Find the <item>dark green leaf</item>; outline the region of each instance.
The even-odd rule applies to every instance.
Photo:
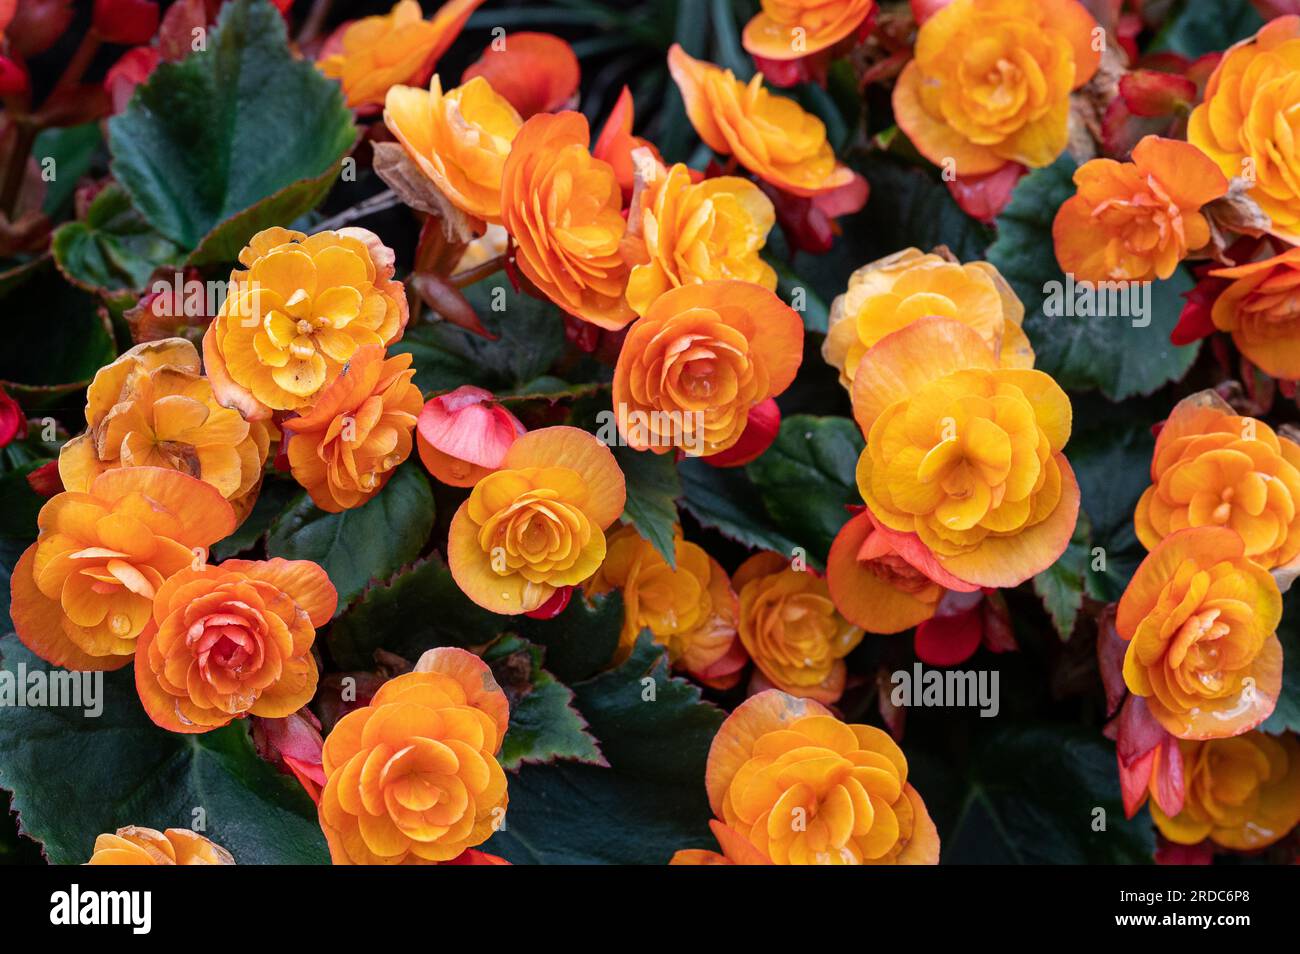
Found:
[[[725,536],[747,547],[767,550],[790,555],[798,544],[775,527],[765,509],[758,491],[740,468],[714,468],[699,458],[687,458],[678,466],[683,488],[682,506],[703,526],[717,530]]]
[[[336,514],[321,511],[303,494],[271,524],[267,541],[268,556],[312,560],[324,568],[338,591],[340,612],[374,580],[385,580],[403,566],[413,561],[421,552],[433,527],[434,507],[431,490],[419,467],[409,462],[401,466],[381,492],[362,506]]]
[[[1282,643],[1284,668],[1281,691],[1274,713],[1259,727],[1264,731],[1275,734],[1287,731],[1300,732],[1300,594],[1292,588],[1285,600],[1283,618],[1278,630],[1278,636]]]
[[[100,123],[88,123],[79,126],[45,129],[37,136],[32,149],[33,159],[45,170],[47,161],[52,160],[51,170],[53,175],[47,183],[43,207],[44,212],[51,217],[57,216],[72,197],[81,178],[88,173],[102,142]]]
[[[1171,17],[1153,45],[1153,49],[1172,51],[1193,60],[1205,54],[1222,51],[1236,42],[1252,35],[1263,26],[1264,21],[1249,0],[1184,0],[1180,10]]]
[[[1049,374],[1065,389],[1097,388],[1113,401],[1150,392],[1184,375],[1196,357],[1197,346],[1174,347],[1168,339],[1182,309],[1181,294],[1192,287],[1192,277],[1182,268],[1168,280],[1130,286],[1130,291],[1103,303],[1101,291],[1088,296],[1088,301],[1111,314],[1087,317],[1071,315],[1072,301],[1078,300],[1078,286],[1070,284],[1057,263],[1051,228],[1059,206],[1074,193],[1074,161],[1065,155],[1052,166],[1031,173],[1019,182],[1012,200],[998,220],[998,239],[988,250],[988,258],[1008,280],[1026,307],[1025,329],[1036,351],[1036,367]],[[1145,287],[1150,300],[1129,303],[1129,294]],[[1051,317],[1044,309],[1063,313]]]
[[[130,668],[102,677],[102,713],[88,717],[88,694],[80,707],[0,707],[0,786],[13,792],[13,806],[20,814],[23,833],[41,842],[51,863],[77,864],[89,859],[97,835],[128,825],[188,828],[201,819],[205,835],[231,852],[238,864],[327,864],[328,856],[313,804],[299,785],[256,756],[244,721],[204,734],[179,735],[157,728],[141,709]],[[50,671],[11,634],[0,641],[0,662],[7,673]]]
[[[649,451],[637,451],[625,446],[614,446],[612,450],[627,482],[627,498],[622,520],[636,527],[639,534],[651,543],[672,567],[676,567],[674,533],[678,520],[676,501],[681,495],[682,489],[673,453],[655,454]]]
[[[1133,422],[1125,426],[1100,427],[1074,435],[1065,450],[1080,485],[1081,507],[1091,526],[1090,550],[1084,577],[1087,594],[1100,601],[1117,601],[1146,552],[1136,536],[1132,519],[1136,504],[1149,482],[1149,468],[1155,440],[1141,422]]]
[[[70,407],[82,403],[68,396],[84,387],[99,368],[113,360],[116,354],[110,322],[99,309],[93,297],[65,282],[51,263],[46,262],[6,296],[0,316],[0,335],[8,344],[0,350],[0,380],[11,393],[24,395],[23,406],[29,411],[63,401]]]
[[[434,555],[414,565],[403,569],[386,582],[370,586],[359,599],[336,619],[330,630],[327,643],[331,657],[338,668],[354,670],[373,668],[375,649],[383,649],[414,661],[427,649],[442,646],[468,646],[481,645],[495,639],[506,626],[507,620],[477,606],[464,595],[439,557]]]
[[[154,230],[132,206],[130,196],[115,182],[102,189],[92,202],[84,219],[64,224],[53,233],[52,252],[59,269],[70,281],[87,290],[97,292],[138,292],[144,289],[155,269],[161,265],[179,260],[181,252],[177,246]]]
[[[554,305],[515,291],[502,276],[472,285],[464,293],[486,327],[501,337],[493,342],[441,320],[430,323],[413,324],[391,351],[413,353],[417,384],[425,394],[448,391],[467,383],[502,392],[513,392],[545,374],[564,349],[565,339],[561,312]]]
[[[783,420],[777,438],[769,449],[747,467],[748,476],[758,490],[768,513],[779,529],[797,541],[819,562],[823,563],[835,536],[848,518],[846,506],[860,501],[856,487],[855,470],[864,442],[855,423],[845,418],[796,415]]]
[[[1120,797],[1114,745],[1094,730],[1045,726],[1032,728],[1007,728],[993,735],[974,760],[975,770],[963,809],[952,831],[943,831],[942,860],[947,863],[1089,864],[1116,863],[1150,864],[1154,849],[1153,828],[1145,813],[1126,821]],[[1104,819],[1105,831],[1093,830],[1098,818]]]
[[[589,732],[585,721],[572,706],[574,693],[541,666],[542,649],[516,636],[507,635],[487,650],[483,657],[497,674],[511,701],[509,726],[498,758],[504,768],[514,772],[523,764],[543,764],[561,760],[605,765],[599,746]],[[502,673],[511,677],[503,682]]]
[[[1032,578],[1034,589],[1042,600],[1061,638],[1066,641],[1071,637],[1082,603],[1089,569],[1091,532],[1086,512],[1081,512],[1072,538],[1064,552],[1054,564]]]
[[[131,195],[136,206],[159,231],[188,250],[198,248],[219,225],[303,180],[315,179],[330,171],[354,142],[356,131],[337,83],[322,76],[309,61],[295,57],[288,47],[284,20],[268,0],[235,0],[223,6],[220,21],[207,37],[207,47],[176,63],[162,63],[136,92],[125,111],[108,121],[112,172]],[[260,228],[288,222],[310,209],[320,197],[320,189],[310,188],[262,207],[262,215],[241,217],[237,230],[247,238]],[[231,225],[220,235],[223,250],[243,244]]]
[[[525,616],[515,617],[511,628],[531,642],[545,647],[545,667],[568,685],[588,678],[609,665],[615,655],[624,621],[624,611],[620,592],[614,591],[589,599],[582,591],[575,591],[568,606],[562,613],[550,620],[533,619]]]
[[[573,687],[578,708],[598,741],[611,768],[577,764],[524,765],[510,783],[510,802],[504,827],[483,848],[516,863],[606,863],[665,864],[677,848],[704,846],[711,841],[707,823],[711,815],[704,789],[704,769],[708,750],[724,713],[702,700],[698,687],[669,675],[666,654],[644,633],[628,660],[619,667]]]
[[[211,547],[211,558],[220,561],[234,557],[255,547],[268,531],[272,523],[300,492],[296,483],[268,475],[264,478],[252,511],[235,532]]]

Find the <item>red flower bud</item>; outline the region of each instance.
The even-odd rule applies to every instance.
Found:
[[[28,483],[32,490],[39,495],[47,498],[52,497],[65,490],[58,469],[57,461],[51,461],[29,472],[26,477]]]
[[[478,76],[485,78],[497,93],[507,100],[525,120],[538,113],[557,111],[574,101],[580,79],[579,61],[566,40],[547,33],[521,32],[504,36],[499,50],[495,42],[462,75],[462,84]]]
[[[6,56],[0,55],[0,96],[8,96],[21,94],[27,91],[29,87],[29,79],[27,71],[22,64]]]
[[[756,459],[774,442],[779,430],[781,419],[780,411],[774,399],[770,398],[750,408],[746,426],[737,442],[725,450],[702,459],[714,467],[735,467],[742,466]]]
[[[492,393],[470,384],[429,400],[420,415],[417,427],[417,445],[422,462],[437,479],[452,486],[471,487],[485,474],[496,469],[514,441],[525,433],[525,429],[515,416],[495,401]]]
[[[25,438],[27,431],[27,425],[26,418],[20,406],[0,386],[0,447],[6,446],[14,440]]]
[[[131,46],[146,44],[151,40],[159,25],[160,13],[158,3],[153,0],[94,0],[93,27],[105,42]]]

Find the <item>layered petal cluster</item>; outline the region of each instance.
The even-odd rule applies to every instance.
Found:
[[[1300,16],[1288,15],[1271,20],[1256,35],[1233,46],[1223,56],[1206,85],[1203,102],[1194,109],[1188,122],[1188,140],[1213,160],[1227,178],[1242,177],[1250,187],[1249,194],[1271,219],[1270,232],[1291,242],[1300,241],[1300,155],[1290,123],[1280,117],[1289,117],[1300,103]]]
[[[873,11],[875,0],[762,0],[761,9],[745,26],[742,36],[743,47],[753,56],[780,61],[800,58],[832,47],[856,31]]]
[[[641,194],[636,223],[649,260],[635,266],[630,273],[626,294],[629,305],[642,316],[659,295],[681,285],[718,279],[735,279],[750,282],[774,291],[778,281],[774,270],[759,256],[775,220],[773,204],[751,180],[730,176],[720,176],[693,183],[689,168],[678,163],[665,172],[660,169]]]
[[[833,541],[827,561],[826,580],[833,603],[844,618],[868,632],[883,634],[901,632],[933,617],[946,590],[972,592],[978,588],[949,574],[915,535],[890,530],[865,509],[847,522]]]
[[[684,285],[656,297],[645,315],[631,327],[619,354],[613,382],[613,404],[619,432],[631,447],[665,453],[676,447],[694,456],[706,456],[726,450],[740,440],[752,407],[783,392],[793,381],[802,358],[803,324],[798,315],[771,291],[753,283],[729,279]]]
[[[466,214],[485,223],[501,223],[501,189],[504,166],[513,142],[523,123],[515,108],[482,77],[469,78],[463,85],[444,94],[438,74],[433,75],[428,90],[407,86],[394,86],[386,93],[384,122],[402,144],[410,157],[445,197]]]
[[[584,115],[569,111],[554,114],[540,114],[529,119],[518,133],[504,167],[500,200],[501,220],[517,246],[516,264],[526,277],[553,302],[573,316],[603,328],[618,331],[636,316],[624,298],[633,251],[625,247],[627,225],[622,213],[622,194],[615,172],[608,162],[594,158],[589,149],[590,132]]]
[[[960,321],[973,327],[1000,358],[1003,367],[1033,367],[1033,350],[1022,328],[1024,306],[994,265],[983,261],[961,264],[944,255],[907,248],[857,269],[850,277],[846,292],[836,297],[832,304],[827,335],[822,345],[823,358],[840,372],[840,382],[850,389],[860,360],[867,350],[887,335],[923,317],[936,316]]]
[[[465,385],[446,394],[435,396],[426,403],[418,416],[417,447],[421,461],[433,476],[452,487],[472,487],[488,474],[500,467],[506,452],[516,439],[526,433],[523,424],[509,411],[496,401],[492,393],[472,385]]]
[[[325,75],[340,81],[348,105],[354,109],[381,106],[390,87],[400,84],[424,84],[437,61],[456,39],[468,18],[484,0],[448,0],[428,22],[424,20],[420,5],[416,0],[399,0],[387,14],[366,17],[346,24],[328,41],[317,66]]]
[[[863,630],[846,620],[836,609],[825,579],[811,571],[794,569],[787,560],[777,553],[763,552],[751,556],[735,571],[732,582],[740,601],[739,633],[743,646],[767,682],[789,694],[830,704],[838,700],[844,690],[847,670],[843,659],[862,640]]]
[[[1212,323],[1219,330],[1230,333],[1236,346],[1245,357],[1269,375],[1286,380],[1300,379],[1300,248],[1290,248],[1280,254],[1266,259],[1233,267],[1213,270],[1210,275],[1231,281],[1215,300],[1211,312]]]
[[[188,829],[171,828],[163,831],[137,826],[120,827],[114,834],[101,834],[96,839],[92,856],[86,863],[90,865],[123,865],[134,866],[157,865],[232,865],[236,863],[230,853],[204,836]]]
[[[1099,64],[1099,46],[1093,42],[1098,26],[1082,3],[1072,0],[953,0],[921,24],[913,57],[900,76],[893,92],[893,109],[899,126],[925,158],[964,177],[989,173],[1011,161],[1035,168],[1049,165],[1065,150],[1068,140],[1069,94],[1092,78]]]
[[[206,548],[235,530],[235,512],[212,485],[173,470],[143,466],[109,470],[96,477],[86,492],[63,491],[49,500],[40,510],[38,539],[25,551],[13,570],[11,612],[15,631],[26,646],[47,662],[75,670],[115,670],[131,661],[140,638],[153,630],[153,599],[168,577],[206,558]]]
[[[1075,526],[1079,503],[1079,488],[1062,450],[1070,435],[1072,412],[1068,397],[1048,375],[1032,369],[997,367],[997,357],[980,335],[968,325],[949,319],[927,316],[887,336],[862,356],[853,383],[854,416],[868,439],[857,468],[857,487],[880,525],[903,534],[915,534],[948,573],[968,583],[991,587],[1014,586],[1051,565],[1066,548]]]
[[[277,227],[259,232],[238,255],[245,270],[232,271],[230,291],[203,339],[203,362],[219,402],[238,409],[250,420],[270,417],[273,411],[298,410],[312,405],[324,389],[334,381],[359,347],[370,344],[382,347],[400,338],[409,316],[404,286],[394,279],[394,254],[370,231],[352,227],[310,235]]]
[[[1073,174],[1077,192],[1062,204],[1052,225],[1056,257],[1063,270],[1081,281],[1145,281],[1168,278],[1187,254],[1210,243],[1210,224],[1200,208],[1227,193],[1229,183],[1214,163],[1193,144],[1148,135],[1134,147],[1131,163],[1102,158],[1087,161]]]
[[[383,349],[369,344],[359,349],[331,385],[324,390],[314,405],[303,414],[283,421],[288,457],[293,476],[309,493],[316,506],[333,513],[359,506],[376,495],[390,479],[396,467],[408,458],[413,446],[413,432],[423,404],[422,395],[413,382],[412,356],[406,352],[385,359]]]
[[[475,603],[493,612],[514,615],[533,611],[546,602],[557,589],[582,583],[599,568],[606,555],[605,529],[623,513],[626,496],[625,479],[609,448],[588,432],[567,425],[534,430],[518,438],[506,452],[499,469],[481,478],[454,516],[449,530],[448,565],[457,584]]]
[[[841,722],[819,703],[770,689],[748,699],[723,722],[709,752],[705,779],[709,802],[717,818],[774,864],[821,865],[899,864],[938,864],[939,836],[920,797],[907,780],[908,768],[904,754],[886,733],[874,727]]]
[[[328,779],[319,803],[319,817],[334,864],[429,864],[449,861],[487,840],[503,824],[507,802],[507,779],[496,758],[509,721],[509,704],[486,664],[474,654],[452,647],[427,651],[413,672],[393,678],[379,689],[369,704],[342,717],[325,740],[322,765]]]
[[[464,71],[461,83],[467,83],[473,78],[482,77],[526,119],[540,112],[550,112],[575,105],[580,79],[580,64],[571,46],[561,38],[548,33],[520,32],[502,36],[500,46],[494,41],[478,60]]]
[[[1183,760],[1186,795],[1182,811],[1171,818],[1152,800],[1151,815],[1159,831],[1171,842],[1184,845],[1198,844],[1206,839],[1223,848],[1242,851],[1262,849],[1284,838],[1300,821],[1300,741],[1293,733],[1274,737],[1256,730],[1233,738],[1179,742]]]
[[[642,630],[649,629],[656,643],[667,648],[671,663],[706,679],[714,668],[729,654],[737,635],[738,601],[725,570],[698,545],[682,539],[680,528],[674,533],[676,568],[670,566],[655,547],[629,524],[608,537],[606,558],[584,589],[593,596],[616,589],[621,593],[625,618],[620,636],[619,655],[625,659]]]
[[[1140,565],[1118,605],[1116,631],[1128,642],[1122,673],[1129,690],[1144,698],[1154,718],[1171,734],[1182,739],[1215,739],[1238,735],[1252,729],[1272,713],[1282,681],[1282,647],[1275,633],[1282,611],[1281,595],[1271,573],[1246,556],[1241,536],[1225,527],[1198,527],[1175,532],[1160,543]]]
[[[1164,424],[1157,439],[1151,467],[1152,485],[1144,492],[1135,509],[1135,529],[1140,541],[1150,550],[1175,531],[1191,527],[1219,526],[1233,530],[1243,539],[1245,555],[1268,569],[1288,564],[1300,554],[1300,445],[1278,435],[1265,422],[1237,415],[1213,393],[1207,392],[1181,400]]]
[[[702,140],[718,154],[731,155],[744,167],[770,185],[797,196],[812,197],[848,186],[855,181],[855,173],[836,160],[821,120],[801,108],[793,99],[771,94],[763,85],[761,72],[747,83],[738,80],[731,71],[691,57],[676,43],[668,54],[669,69],[685,101],[688,117]]]
[[[246,421],[237,410],[220,405],[208,380],[202,376],[199,356],[193,344],[182,338],[169,338],[137,345],[97,372],[87,391],[86,432],[66,443],[60,450],[58,468],[64,489],[85,494],[99,473],[119,467],[152,466],[173,469],[211,484],[230,502],[240,521],[249,513],[257,497],[270,444],[269,428],[264,421]]]
[[[675,852],[668,864],[672,865],[704,866],[729,865],[769,865],[773,863],[743,835],[719,821],[713,818],[709,823],[710,829],[718,843],[721,852],[704,849],[682,849]]]
[[[158,588],[153,607],[154,628],[143,633],[137,644],[135,672],[137,690],[146,712],[155,723],[171,732],[200,734],[250,714],[270,718],[285,718],[309,702],[316,690],[318,672],[311,650],[317,628],[329,622],[337,605],[337,593],[324,570],[313,562],[277,559],[263,561],[229,560],[215,566],[188,567],[171,576]]]

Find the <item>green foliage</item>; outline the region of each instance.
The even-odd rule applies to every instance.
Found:
[[[856,486],[855,470],[864,442],[856,423],[845,418],[796,415],[783,420],[776,440],[767,451],[747,467],[747,473],[760,495],[768,513],[779,529],[801,544],[817,561],[824,562],[833,539],[848,518],[846,506],[861,503]]]
[[[682,488],[673,453],[655,454],[649,451],[637,451],[624,446],[616,446],[612,450],[627,482],[627,497],[623,520],[634,525],[641,536],[652,543],[670,566],[676,567],[674,537],[674,529],[678,521],[676,501],[681,496]]]
[[[70,281],[86,290],[105,293],[143,291],[155,267],[178,260],[181,251],[176,244],[158,234],[132,206],[130,197],[119,185],[111,184],[99,193],[92,202],[84,219],[62,225],[53,235],[52,252],[59,269]]]
[[[207,36],[207,47],[176,63],[162,63],[138,89],[124,112],[109,121],[111,168],[142,214],[158,231],[186,250],[200,250],[199,261],[214,261],[238,250],[253,233],[271,225],[285,225],[314,206],[322,197],[341,160],[357,134],[337,84],[321,75],[310,62],[296,58],[288,48],[283,18],[268,0],[234,0],[224,5],[217,26]]]
[[[256,756],[245,721],[199,735],[180,735],[157,728],[141,709],[130,668],[103,677],[102,713],[92,716],[93,708],[42,706],[6,708],[0,722],[0,786],[12,792],[12,805],[20,814],[23,833],[41,843],[51,863],[80,864],[90,857],[96,835],[127,825],[188,828],[201,821],[204,834],[230,851],[238,864],[323,864],[329,861],[313,804],[298,783]],[[0,666],[11,674],[53,671],[11,635],[0,640]]]
[[[617,668],[573,686],[576,706],[599,743],[610,767],[563,763],[540,766],[524,765],[510,781],[510,802],[503,830],[495,834],[483,848],[516,863],[588,863],[665,864],[677,848],[707,845],[709,812],[703,784],[705,756],[724,714],[701,699],[699,690],[687,681],[669,675],[664,652],[643,635],[629,659]]]
[[[387,578],[419,555],[433,527],[434,505],[429,483],[416,463],[409,462],[399,467],[384,489],[364,505],[335,514],[319,510],[304,492],[270,526],[266,547],[268,556],[312,560],[324,568],[338,591],[340,612],[372,582]]]

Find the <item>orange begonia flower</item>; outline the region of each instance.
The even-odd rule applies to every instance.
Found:
[[[322,764],[328,779],[319,804],[319,817],[334,864],[427,864],[449,861],[485,841],[504,824],[508,796],[506,776],[496,758],[510,718],[507,700],[487,665],[476,655],[457,648],[439,648],[427,651],[412,672],[385,682],[367,705],[344,716],[325,739]]]
[[[439,76],[434,74],[428,90],[407,86],[392,86],[385,101],[384,121],[420,169],[452,204],[471,217],[489,223],[501,223],[501,176],[512,144],[523,123],[515,108],[482,77],[467,80],[463,85],[444,94]]]
[[[1268,571],[1247,557],[1241,536],[1226,527],[1198,527],[1179,531],[1166,538],[1143,560],[1120,601],[1116,619],[1117,632],[1129,642],[1123,665],[1124,681],[1132,692],[1144,698],[1153,716],[1170,734],[1187,739],[1223,738],[1244,733],[1266,719],[1275,707],[1282,676],[1282,647],[1275,633],[1283,606],[1276,581]]]
[[[400,84],[422,84],[426,82],[434,66],[458,36],[468,18],[484,0],[450,0],[441,7],[430,21],[424,21],[419,3],[414,0],[401,0],[386,14],[367,17],[346,24],[330,38],[317,65],[324,75],[340,80],[349,108],[381,106],[390,87]]]
[[[208,482],[230,501],[239,521],[247,517],[258,495],[270,441],[268,425],[261,421],[247,422],[238,411],[219,404],[209,381],[201,376],[200,361],[195,345],[180,337],[136,345],[97,373],[87,391],[86,432],[64,444],[59,453],[58,470],[64,489],[86,493],[96,476],[109,469],[133,466],[157,466],[176,470]]]
[[[417,447],[421,460],[433,476],[452,487],[472,487],[488,474],[500,467],[508,449],[525,431],[523,424],[507,409],[495,401],[491,392],[471,385],[463,385],[452,392],[429,399],[418,416]]]
[[[384,346],[400,338],[410,315],[403,285],[394,279],[394,254],[370,231],[351,227],[311,235],[276,227],[259,232],[240,253],[239,261],[248,270],[231,272],[231,289],[203,339],[204,366],[220,403],[238,408],[249,420],[267,418],[276,410],[299,410],[313,404],[360,347],[369,344]]]
[[[952,318],[974,328],[1000,358],[1002,367],[1033,367],[1034,351],[1022,329],[1024,306],[994,265],[983,261],[961,264],[937,253],[923,253],[917,248],[906,248],[855,270],[850,277],[846,292],[834,298],[822,350],[825,360],[839,370],[841,383],[852,391],[852,381],[863,354],[883,337],[924,316]]]
[[[965,583],[946,571],[934,556],[914,535],[892,531],[880,524],[867,509],[845,524],[832,543],[827,562],[826,578],[830,594],[836,608],[845,619],[869,632],[881,634],[897,633],[917,625],[935,615],[938,604],[946,589],[971,592],[979,588]]]
[[[632,269],[627,286],[627,301],[638,315],[644,315],[659,296],[674,287],[716,279],[738,279],[775,291],[778,276],[759,254],[776,219],[772,202],[748,179],[723,175],[694,183],[687,167],[679,163],[666,171],[656,165],[654,180],[646,184],[637,207],[629,214],[633,229],[644,240],[647,260]]]
[[[1300,379],[1300,286],[1300,248],[1290,248],[1280,254],[1264,260],[1211,271],[1211,276],[1232,280],[1214,301],[1211,314],[1215,327],[1231,334],[1234,342],[1244,356],[1269,375],[1287,380]]]
[[[843,659],[862,639],[863,631],[842,617],[832,601],[826,581],[815,572],[794,569],[787,559],[776,553],[762,552],[749,557],[737,570],[731,579],[740,601],[739,635],[743,645],[762,675],[776,687],[788,693],[830,704],[838,700],[845,685],[846,667]]]
[[[557,589],[582,583],[597,570],[606,556],[605,530],[624,510],[626,487],[624,477],[610,450],[593,435],[571,426],[541,428],[523,435],[509,447],[498,470],[482,478],[453,517],[449,531],[448,564],[456,583],[474,602],[493,612],[510,615],[531,612],[546,602]]]
[[[575,104],[580,80],[580,65],[572,47],[560,37],[548,33],[520,32],[504,35],[499,49],[495,40],[476,62],[466,69],[462,76],[463,84],[478,76],[486,79],[498,93],[510,103],[525,120],[538,113],[554,111]]]
[[[742,36],[744,50],[757,57],[778,61],[796,59],[827,49],[852,34],[872,12],[875,0],[761,0],[761,11],[746,24]]]
[[[843,723],[817,702],[770,690],[749,698],[722,722],[707,759],[706,786],[710,804],[716,816],[775,864],[937,864],[939,855],[939,836],[918,793],[907,781],[907,759],[886,732],[870,726]]]
[[[135,673],[137,690],[148,716],[159,726],[176,733],[203,733],[250,714],[270,718],[285,718],[307,704],[315,693],[318,672],[311,650],[317,628],[329,622],[337,606],[337,592],[323,569],[313,562],[278,559],[263,561],[229,560],[217,566],[186,567],[166,580],[157,590],[152,611],[156,628],[144,632],[137,643]]]
[[[315,505],[333,513],[359,506],[375,496],[412,452],[412,434],[423,403],[419,389],[413,384],[412,356],[407,352],[385,359],[382,347],[368,345],[358,349],[333,383],[319,396],[316,403],[301,416],[287,419],[283,424],[292,476],[308,491]]]
[[[1134,509],[1137,538],[1150,550],[1172,533],[1188,527],[1223,526],[1235,531],[1244,541],[1244,554],[1267,569],[1287,565],[1300,554],[1300,445],[1278,435],[1264,422],[1238,415],[1209,391],[1181,400],[1163,426],[1157,439],[1151,465],[1151,483]]]
[[[1075,529],[1080,490],[1062,450],[1070,435],[1072,412],[1069,398],[1047,374],[1031,369],[998,367],[997,358],[984,339],[968,325],[949,319],[927,316],[885,337],[862,356],[853,383],[854,416],[868,441],[858,463],[857,484],[865,502],[881,525],[904,534],[915,533],[947,572],[968,583],[994,587],[1015,586],[1051,565],[1064,551]]]
[[[1092,78],[1100,62],[1097,22],[1077,0],[953,0],[920,25],[913,59],[899,77],[892,98],[895,120],[921,154],[962,177],[990,173],[1011,161],[1035,168],[1049,165],[1065,150],[1068,138],[1069,94]]]
[[[1289,242],[1300,242],[1300,182],[1296,175],[1300,154],[1289,124],[1278,118],[1291,115],[1300,104],[1300,16],[1289,15],[1270,20],[1256,35],[1233,46],[1223,56],[1207,83],[1202,103],[1193,110],[1188,123],[1187,139],[1212,159],[1227,178],[1245,178],[1251,196],[1272,221],[1269,231]]]
[[[688,117],[702,140],[719,155],[734,155],[741,165],[769,184],[797,196],[811,197],[847,186],[855,181],[855,172],[837,162],[820,119],[802,109],[793,99],[772,94],[763,86],[761,72],[744,84],[730,71],[691,57],[675,43],[668,53],[669,69],[684,98]]]
[[[631,327],[618,357],[613,384],[613,405],[619,431],[630,446],[663,454],[676,447],[694,456],[708,456],[736,444],[746,427],[749,409],[783,392],[792,383],[803,356],[803,324],[799,315],[763,286],[736,280],[718,280],[680,286],[657,297],[644,316]]]
[[[1256,731],[1232,738],[1201,741],[1180,740],[1187,791],[1182,811],[1172,818],[1163,812],[1153,798],[1150,811],[1157,827],[1167,840],[1182,845],[1196,845],[1206,839],[1221,847],[1241,851],[1259,850],[1282,840],[1300,821],[1300,741],[1293,733],[1275,737]]]
[[[1193,145],[1180,141],[1147,135],[1133,150],[1131,163],[1102,158],[1087,161],[1073,174],[1077,192],[1059,207],[1052,227],[1056,256],[1061,268],[1081,281],[1145,281],[1168,278],[1188,253],[1209,244],[1210,226],[1200,207],[1226,194],[1229,185],[1215,164]]]
[[[675,852],[670,861],[669,865],[771,865],[771,861],[744,836],[715,819],[708,822],[722,853],[701,849],[685,849]]]
[[[593,596],[617,589],[621,592],[625,618],[620,637],[618,659],[626,658],[643,629],[649,629],[656,643],[667,648],[670,662],[693,674],[705,674],[730,651],[737,634],[738,601],[725,570],[699,546],[683,539],[679,527],[674,532],[676,568],[670,567],[658,550],[631,525],[620,528],[608,538],[605,561],[584,588]]]
[[[632,252],[625,247],[627,225],[622,215],[621,191],[612,166],[590,154],[588,121],[579,113],[568,111],[555,114],[538,114],[527,121],[516,138],[504,168],[501,196],[501,220],[517,246],[516,262],[523,274],[556,305],[578,318],[609,330],[619,330],[636,316],[624,298]]]
[[[236,525],[234,510],[213,486],[179,472],[155,467],[127,467],[100,473],[87,492],[62,492],[50,499],[38,514],[38,539],[25,551],[13,570],[11,614],[16,632],[25,645],[48,663],[76,670],[115,670],[130,662],[140,637],[153,629],[153,598],[167,578],[206,557],[206,548],[229,535]]]
[[[232,865],[236,862],[227,850],[192,830],[173,828],[160,832],[154,829],[136,826],[120,827],[114,834],[101,834],[96,838],[93,854],[86,864],[139,866],[156,865]]]

